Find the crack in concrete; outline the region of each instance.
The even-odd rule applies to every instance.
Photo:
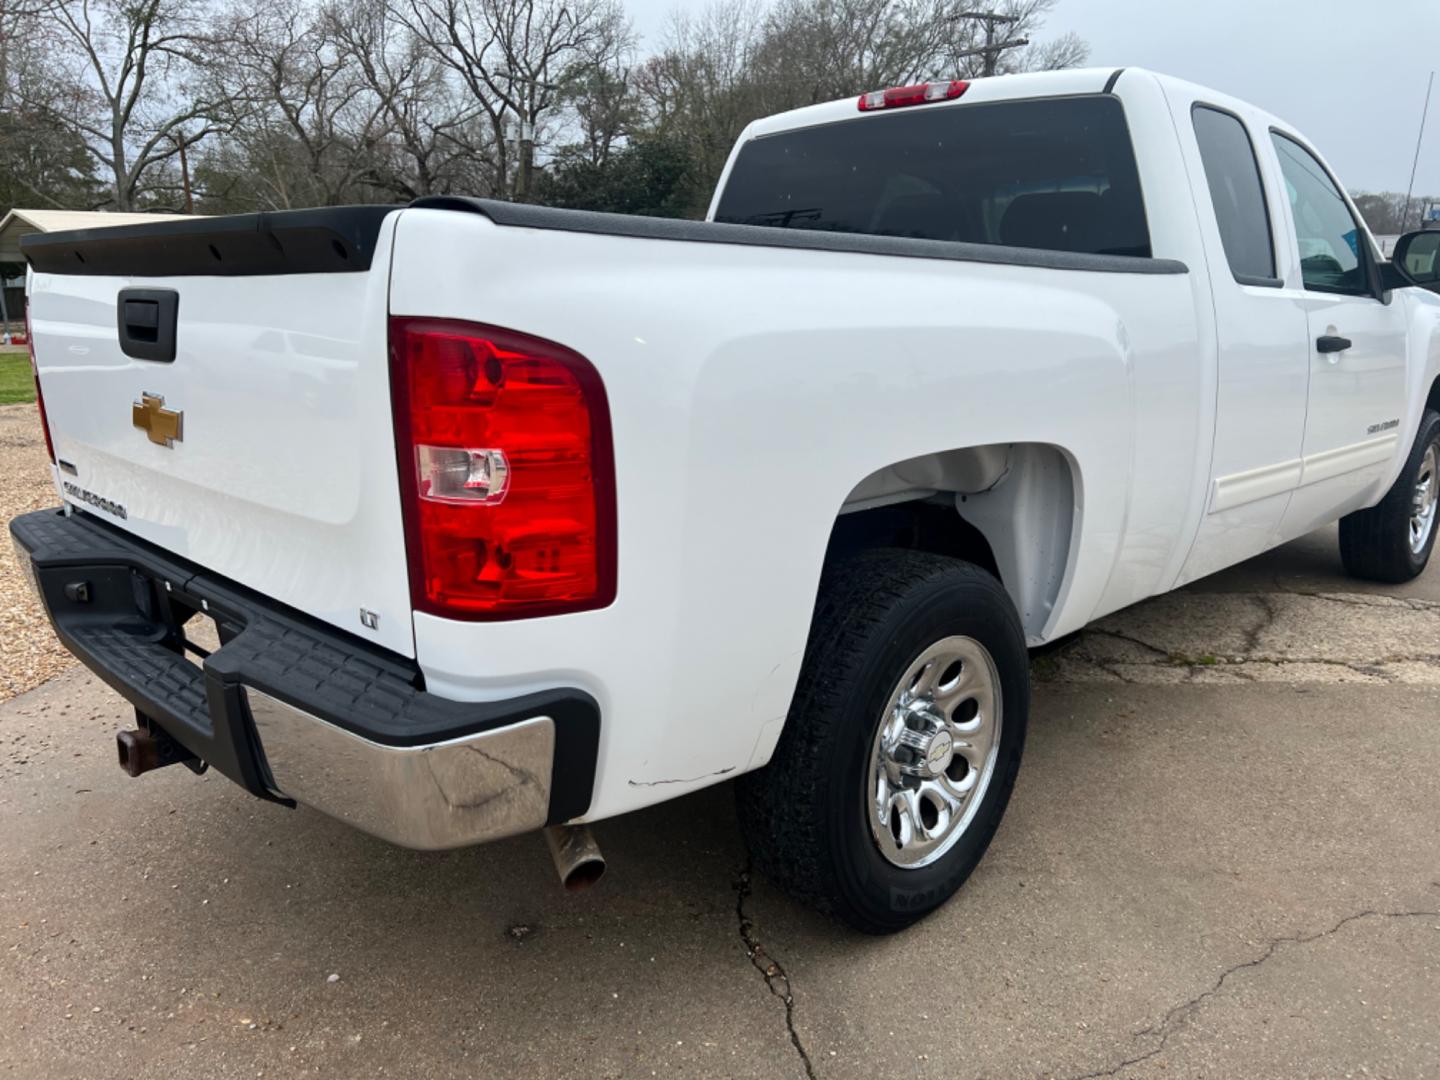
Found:
[[[1266,664],[1277,666],[1300,664],[1326,665],[1343,667],[1373,675],[1388,675],[1381,670],[1381,665],[1413,662],[1434,664],[1440,661],[1440,654],[1390,654],[1372,660],[1364,661],[1343,660],[1332,658],[1297,656],[1284,657],[1270,656],[1250,656],[1237,660],[1218,657],[1212,667],[1229,666],[1238,667],[1248,664]]]
[[[1108,629],[1091,626],[1083,629],[1080,634],[1081,640],[1086,635],[1097,635],[1111,638],[1134,645],[1150,652],[1168,661],[1173,658],[1171,653],[1137,637]],[[1075,643],[1080,644],[1080,640]]]
[[[1242,653],[1247,656],[1258,649],[1261,636],[1273,627],[1279,616],[1278,610],[1271,597],[1264,594],[1251,594],[1249,598],[1260,610],[1261,618],[1258,624],[1246,629]]]
[[[1433,601],[1420,598],[1382,595],[1348,594],[1327,593],[1287,587],[1277,578],[1271,578],[1276,592],[1343,605],[1373,609],[1385,609],[1400,606],[1419,612],[1440,614],[1440,601]]]
[[[738,931],[750,962],[762,976],[770,993],[781,1000],[785,1009],[785,1021],[789,1039],[801,1061],[808,1080],[818,1080],[815,1066],[796,1028],[794,1020],[794,994],[789,977],[782,965],[766,953],[755,932],[753,921],[744,908],[751,894],[752,861],[747,860],[732,884],[736,897],[735,912],[738,924]]]
[[[1065,652],[1074,658],[1087,661],[1123,682],[1132,684],[1136,681],[1117,669],[1119,664],[1128,663],[1143,667],[1187,668],[1191,678],[1199,672],[1224,668],[1237,677],[1253,681],[1253,676],[1244,670],[1245,666],[1261,664],[1277,667],[1312,665],[1339,667],[1372,677],[1395,681],[1397,677],[1384,666],[1402,663],[1440,664],[1440,653],[1395,653],[1365,660],[1343,660],[1330,657],[1257,655],[1252,654],[1262,636],[1280,615],[1270,598],[1255,596],[1254,600],[1264,609],[1264,618],[1255,626],[1247,629],[1242,655],[1237,657],[1209,654],[1199,663],[1192,657],[1176,654],[1135,636],[1108,629],[1089,627],[1081,632],[1079,640]],[[1085,638],[1092,635],[1122,641],[1148,651],[1155,659],[1125,661],[1097,656],[1085,648]]]
[[[1158,1056],[1166,1047],[1170,1038],[1190,1016],[1194,1014],[1205,1001],[1221,993],[1230,979],[1240,973],[1260,967],[1273,957],[1282,946],[1308,944],[1333,935],[1353,922],[1373,918],[1386,919],[1431,918],[1440,917],[1440,910],[1384,911],[1367,909],[1345,916],[1328,928],[1314,933],[1288,935],[1272,939],[1258,956],[1225,969],[1209,988],[1169,1009],[1160,1021],[1133,1033],[1132,1038],[1137,1040],[1149,1037],[1158,1037],[1157,1044],[1142,1052],[1123,1059],[1111,1067],[1072,1076],[1067,1080],[1093,1080],[1116,1076],[1123,1071]]]
[[[1138,685],[1137,681],[1127,676],[1112,664],[1097,660],[1092,660],[1100,670],[1112,676],[1123,684],[1130,685]]]
[[[1184,684],[1195,683],[1205,671],[1221,669],[1234,678],[1249,682],[1259,682],[1248,665],[1266,665],[1273,668],[1313,665],[1344,669],[1393,684],[1402,681],[1402,676],[1388,668],[1392,665],[1411,663],[1440,667],[1440,653],[1397,653],[1359,659],[1312,656],[1272,655],[1259,652],[1267,633],[1277,626],[1287,611],[1277,600],[1280,595],[1301,597],[1381,612],[1395,610],[1440,614],[1440,602],[1414,598],[1359,594],[1332,594],[1286,587],[1278,578],[1271,579],[1275,593],[1215,593],[1195,594],[1210,597],[1233,597],[1254,606],[1259,619],[1243,629],[1243,641],[1235,655],[1217,653],[1192,656],[1166,649],[1133,633],[1102,626],[1087,626],[1055,654],[1057,661],[1078,661],[1093,665],[1096,670],[1124,684],[1146,682],[1133,668],[1185,668]],[[1130,645],[1149,656],[1128,659],[1103,655],[1106,650],[1087,648],[1097,637]],[[1068,681],[1062,669],[1040,674],[1040,681]]]

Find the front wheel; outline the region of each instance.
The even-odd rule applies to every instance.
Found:
[[[1376,506],[1342,517],[1339,528],[1341,556],[1346,570],[1353,577],[1393,584],[1408,582],[1424,571],[1436,541],[1437,502],[1440,498],[1440,413],[1426,408],[1409,458],[1386,496]]]
[[[957,890],[978,864],[1003,815],[1019,767],[1029,708],[1028,659],[1023,632],[1006,592],[996,579],[978,567],[945,557],[902,550],[867,552],[826,568],[797,692],[775,753],[767,767],[740,779],[738,797],[743,834],[759,869],[788,892],[868,933],[900,930],[937,908]]]

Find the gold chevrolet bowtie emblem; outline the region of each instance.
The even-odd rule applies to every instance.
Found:
[[[151,442],[172,449],[174,442],[182,441],[182,430],[183,412],[164,408],[164,396],[144,392],[141,401],[132,404],[132,422],[134,427],[144,430]]]

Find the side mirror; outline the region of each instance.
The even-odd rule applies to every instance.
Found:
[[[1440,230],[1427,230],[1404,234],[1396,242],[1392,257],[1392,265],[1405,284],[1417,286],[1440,295]]]

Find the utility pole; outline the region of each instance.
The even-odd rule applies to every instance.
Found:
[[[979,55],[983,57],[982,66],[982,76],[989,77],[995,75],[1000,55],[1006,50],[1029,45],[1027,38],[1016,38],[998,42],[995,40],[996,26],[1000,24],[1013,24],[1019,20],[1016,16],[1004,15],[991,11],[957,13],[956,19],[975,19],[983,22],[985,39],[984,45],[954,54],[956,59]]]
[[[178,149],[179,161],[182,177],[184,204],[184,213],[193,215],[194,209],[192,191],[187,156],[187,146],[183,129],[175,137]]]

